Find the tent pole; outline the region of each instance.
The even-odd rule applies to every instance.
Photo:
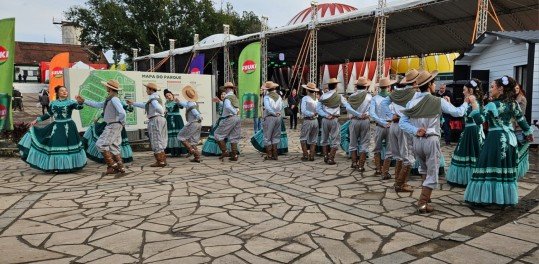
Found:
[[[133,54],[132,58],[134,59],[132,59],[133,65],[133,71],[137,71],[138,69],[138,61],[134,60],[137,58],[138,54],[138,50],[137,48],[133,48],[131,49]]]
[[[175,39],[169,39],[170,47],[169,54],[170,58],[169,65],[170,73],[175,73],[175,62],[173,54],[173,51],[175,47]]]
[[[316,0],[311,1],[311,21],[309,25],[309,29],[311,30],[310,49],[310,55],[309,76],[309,82],[317,83],[317,49],[318,45],[317,30],[317,20],[318,4]]]
[[[378,21],[377,28],[377,68],[377,74],[376,78],[378,80],[384,76],[384,66],[386,42],[386,22],[387,18],[385,14],[386,0],[378,0],[378,7],[376,11],[376,16]]]
[[[224,82],[229,82],[230,80],[230,67],[229,48],[228,41],[230,37],[229,34],[230,26],[226,24],[223,24],[223,29],[225,37],[224,36],[223,43],[224,41],[223,49],[224,57],[223,55],[224,61],[224,71],[223,75],[224,79]]]
[[[268,45],[267,38],[265,34],[268,29],[268,17],[262,16],[261,19],[261,31],[260,35],[261,43],[261,78],[263,82],[267,80],[268,78]]]

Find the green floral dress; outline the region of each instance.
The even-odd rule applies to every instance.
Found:
[[[187,149],[181,143],[178,139],[177,136],[180,130],[184,127],[184,123],[180,111],[180,106],[174,101],[167,100],[165,104],[166,112],[167,110],[166,117],[167,122],[168,140],[167,147],[164,152],[173,156],[178,156],[188,153]]]
[[[512,126],[511,119],[514,118],[522,129],[525,135],[530,135],[533,131],[524,118],[522,113],[516,102],[512,102],[508,103],[497,100],[486,105],[482,114],[489,125],[489,129],[474,170],[471,180],[468,184],[464,196],[465,201],[472,203],[485,204],[514,205],[518,203],[517,166],[518,157],[517,150],[517,140]]]
[[[82,138],[82,141],[86,150],[87,157],[91,160],[100,163],[105,163],[102,155],[98,148],[97,149],[96,143],[100,136],[103,132],[106,126],[106,122],[97,122],[97,121],[87,129]],[[129,141],[125,127],[123,127],[121,133],[122,141],[120,147],[121,156],[124,163],[128,163],[133,161],[133,153]],[[128,105],[123,101],[120,103],[122,103],[124,110],[131,112],[133,111],[133,107]],[[103,117],[104,111],[101,115],[101,119]]]
[[[56,100],[50,103],[50,107],[47,113],[37,118],[38,121],[43,121],[53,116],[54,120],[52,123],[42,128],[36,127],[32,127],[19,142],[18,146],[22,159],[33,168],[48,172],[58,172],[63,173],[75,171],[82,169],[86,164],[86,154],[75,124],[71,117],[73,110],[79,110],[84,107],[73,100],[66,99],[64,100]]]
[[[482,125],[484,121],[483,117],[481,114],[480,109],[474,110],[469,106],[466,114],[464,117],[465,127],[462,133],[458,144],[453,154],[449,168],[446,177],[447,181],[452,184],[467,185],[471,178],[478,158],[479,156],[484,137]]]

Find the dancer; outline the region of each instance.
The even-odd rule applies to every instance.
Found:
[[[514,119],[513,124],[518,143],[518,168],[517,175],[518,179],[524,178],[529,169],[529,154],[528,150],[529,146],[529,142],[526,141],[522,129],[518,125]],[[524,116],[526,112],[527,102],[526,95],[524,89],[517,83],[515,90],[515,100],[520,107],[522,113]]]
[[[336,165],[335,158],[336,152],[340,143],[340,125],[338,121],[340,114],[340,109],[341,105],[346,107],[348,113],[357,116],[362,116],[358,112],[353,109],[344,97],[336,92],[337,84],[340,83],[336,78],[331,78],[327,84],[328,86],[328,91],[321,96],[316,108],[318,115],[323,118],[321,124],[322,128],[321,143],[325,163],[331,165]]]
[[[167,129],[168,135],[167,146],[165,150],[165,153],[169,154],[173,157],[181,157],[182,154],[188,153],[187,148],[181,144],[181,142],[177,140],[178,133],[184,126],[184,122],[180,112],[180,108],[184,108],[176,102],[173,94],[169,89],[164,89],[163,93],[166,99],[165,106],[166,111],[165,116],[167,123]]]
[[[403,115],[400,119],[399,124],[401,129],[410,134],[414,135],[413,142],[413,147],[416,159],[420,162],[421,173],[427,175],[422,185],[422,191],[417,206],[419,213],[432,212],[434,208],[428,204],[433,189],[437,188],[438,180],[438,173],[440,150],[440,117],[441,113],[447,113],[455,117],[463,116],[468,106],[468,97],[460,107],[456,107],[447,101],[432,95],[435,90],[435,86],[434,79],[438,73],[437,71],[430,72],[426,71],[421,71],[416,81],[421,93],[416,93],[413,99],[408,102],[406,109],[402,111]]]
[[[238,144],[241,137],[241,120],[239,116],[240,113],[239,108],[239,101],[234,92],[236,88],[232,82],[226,82],[223,87],[225,89],[226,95],[223,103],[224,109],[221,116],[223,119],[219,126],[215,131],[214,136],[218,143],[220,149],[222,153],[219,159],[224,160],[225,157],[229,157],[230,161],[238,161]],[[231,154],[227,151],[225,139],[227,138],[231,143]]]
[[[350,120],[349,131],[350,144],[349,145],[349,150],[352,160],[351,168],[356,169],[361,172],[365,172],[364,165],[367,157],[367,153],[370,143],[370,128],[369,109],[371,104],[372,96],[368,93],[367,89],[370,85],[371,81],[364,77],[360,77],[355,83],[356,89],[355,93],[349,96],[348,101],[352,108],[356,110],[359,115],[355,115],[351,113],[347,114]],[[358,157],[358,151],[359,153],[359,160]],[[359,146],[357,145],[359,140]]]
[[[452,156],[451,163],[447,171],[446,179],[449,184],[465,186],[469,182],[476,164],[477,159],[479,156],[481,147],[484,137],[482,125],[484,121],[481,112],[480,98],[483,98],[481,83],[478,79],[472,79],[465,84],[463,88],[463,93],[465,97],[472,95],[477,99],[473,101],[470,101],[470,105],[467,110],[464,119],[465,126],[457,146]]]
[[[142,84],[146,87],[146,92],[149,97],[147,102],[133,102],[127,99],[127,103],[136,107],[145,109],[148,120],[148,132],[151,146],[156,162],[150,165],[150,167],[164,167],[167,165],[166,160],[166,155],[164,151],[166,148],[168,140],[167,125],[166,120],[164,117],[164,108],[162,105],[162,100],[157,92],[160,90],[155,83],[150,83],[146,84]]]
[[[186,117],[187,123],[179,132],[177,136],[178,140],[186,147],[190,154],[195,157],[189,161],[193,162],[200,163],[200,153],[197,149],[197,145],[200,139],[201,125],[202,117],[199,111],[197,102],[198,98],[198,94],[195,89],[188,85],[183,88],[182,91],[183,96],[188,102],[181,102],[177,97],[176,100],[177,104],[186,109]]]
[[[315,83],[310,82],[305,85],[301,86],[307,91],[307,95],[302,98],[301,103],[301,113],[303,117],[303,122],[301,127],[300,136],[300,142],[303,155],[301,159],[303,161],[314,161],[314,157],[316,153],[316,146],[318,135],[318,129],[319,129],[316,110],[317,100],[315,93],[319,91]]]
[[[46,113],[30,123],[31,126],[29,130],[18,143],[18,147],[21,155],[21,159],[27,163],[33,168],[41,170],[45,172],[53,172],[64,173],[76,171],[82,169],[86,164],[86,155],[78,134],[77,128],[71,117],[73,110],[80,110],[84,106],[68,98],[68,92],[66,87],[57,85],[54,89],[57,97],[57,99],[51,102],[49,108]],[[52,117],[54,118],[52,123],[42,128],[34,127],[38,123],[46,120]]]
[[[389,129],[392,122],[393,114],[389,111],[386,112],[382,110],[381,103],[389,94],[389,87],[397,81],[386,78],[381,78],[377,84],[379,91],[377,95],[372,98],[369,113],[376,123],[375,134],[374,132],[375,137],[374,141],[375,145],[373,150],[375,167],[375,175],[381,175],[382,180],[390,179],[389,169],[391,164],[392,154],[389,148]],[[381,154],[384,142],[386,146],[386,149],[383,162]]]
[[[104,119],[104,112],[102,112],[99,118],[91,125],[88,128],[81,139],[85,148],[87,157],[91,160],[95,162],[101,163],[105,163],[104,158],[99,149],[97,148],[96,143],[99,138],[102,134],[108,122],[103,121],[98,123],[99,119]],[[124,125],[121,132],[121,136],[120,153],[123,163],[129,163],[133,161],[133,152],[131,147],[129,141],[126,130]],[[132,106],[127,105],[123,100],[122,103],[123,109],[127,112],[131,112],[134,110]]]
[[[464,196],[465,201],[476,204],[516,205],[518,201],[517,166],[518,159],[517,152],[517,140],[511,122],[511,118],[515,119],[525,135],[526,141],[533,142],[533,128],[528,125],[518,104],[515,100],[515,90],[516,82],[512,77],[504,76],[493,81],[490,87],[490,96],[494,99],[483,108],[483,115],[489,126],[488,132],[475,167],[472,177],[466,189]]]
[[[207,156],[220,156],[222,153],[214,137],[215,130],[218,128],[221,122],[224,118],[221,116],[223,111],[223,100],[225,99],[226,93],[223,87],[219,87],[219,97],[214,97],[212,101],[216,103],[216,107],[219,117],[211,129],[208,137],[205,141],[202,148],[202,155]],[[230,150],[230,142],[226,138],[226,146],[227,150]],[[239,154],[239,149],[238,152]]]
[[[119,173],[123,174],[126,172],[123,163],[120,146],[122,142],[122,131],[124,128],[126,120],[126,113],[123,105],[118,96],[118,92],[121,90],[119,82],[115,80],[110,80],[106,82],[102,82],[106,89],[108,94],[108,96],[104,102],[95,102],[90,100],[86,100],[79,95],[75,96],[79,104],[85,104],[91,107],[103,109],[103,118],[106,125],[95,145],[100,152],[107,166],[106,174],[114,174]]]
[[[282,99],[278,93],[277,95],[276,89],[279,85],[270,81],[266,81],[262,89],[268,92],[266,94],[264,97],[264,119],[263,123],[264,143],[266,154],[263,160],[278,160],[278,146],[280,142],[281,132],[281,123],[282,119],[281,114],[282,108]]]
[[[413,188],[408,185],[407,181],[410,175],[412,164],[414,164],[415,160],[412,150],[412,136],[409,134],[402,131],[399,126],[399,121],[406,104],[412,99],[416,92],[416,83],[415,81],[419,74],[418,70],[410,69],[405,75],[401,82],[397,84],[395,90],[381,102],[382,111],[392,115],[392,122],[389,131],[389,140],[391,143],[388,147],[393,156],[396,160],[395,173],[395,181],[394,188],[396,192],[413,192]],[[404,88],[409,85],[411,87]]]

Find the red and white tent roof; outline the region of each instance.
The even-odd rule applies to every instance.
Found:
[[[324,3],[318,5],[318,13],[317,15],[318,19],[328,17],[334,16],[346,13],[352,11],[357,10],[357,8],[349,5],[337,3]],[[291,25],[298,24],[308,21],[310,21],[311,13],[311,7],[308,7],[300,12],[296,15],[289,21],[287,25]]]

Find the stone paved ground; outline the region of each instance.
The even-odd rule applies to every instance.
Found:
[[[537,152],[531,154],[532,171],[519,184],[519,195],[524,198],[521,207],[505,209],[493,208],[473,208],[462,202],[464,189],[451,187],[441,178],[440,189],[433,192],[432,202],[436,209],[435,213],[424,215],[416,214],[413,207],[420,193],[419,188],[412,194],[397,194],[391,188],[393,181],[382,181],[374,175],[371,162],[363,175],[350,170],[348,161],[341,151],[337,158],[338,166],[325,165],[320,159],[305,163],[300,161],[297,131],[289,131],[291,153],[275,161],[264,161],[244,139],[240,162],[221,162],[216,158],[204,158],[201,164],[190,163],[184,158],[169,159],[170,166],[158,169],[147,167],[152,161],[150,152],[137,152],[126,177],[101,176],[105,167],[90,161],[83,171],[70,174],[45,174],[30,168],[19,159],[2,157],[0,164],[0,263],[285,263],[511,263],[539,263],[539,225]],[[445,156],[448,161],[453,147],[442,147]],[[410,185],[420,186],[420,178],[412,177]],[[246,123],[243,136],[251,136],[250,126]]]

